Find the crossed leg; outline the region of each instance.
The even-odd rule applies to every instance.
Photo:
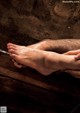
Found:
[[[20,67],[21,65],[28,66],[35,69],[41,73],[45,75],[48,75],[53,72],[58,70],[63,69],[65,68],[66,70],[66,66],[70,68],[67,69],[75,69],[73,70],[78,69],[79,71],[79,68],[80,62],[78,62],[74,59],[77,58],[76,55],[76,54],[70,55],[66,55],[70,53],[64,54],[60,54],[53,52],[51,53],[52,52],[48,52],[42,50],[31,48],[24,46],[20,46],[15,44],[9,43],[8,43],[7,47],[11,57],[16,61],[21,64]],[[50,56],[51,61],[52,59],[51,63],[53,63],[53,66],[51,64],[48,66],[52,67],[54,68],[53,69],[45,66],[45,61],[44,63],[45,56],[45,54],[47,59],[47,57],[50,53],[53,56]],[[61,69],[61,65],[60,63],[61,61],[63,65]],[[14,65],[17,66],[17,63],[14,62]],[[80,51],[80,50],[76,52],[78,53],[77,54],[79,53]],[[80,55],[78,55],[78,58],[80,58]],[[69,65],[66,65],[67,64]]]
[[[40,50],[29,48],[30,47],[15,45],[17,44],[8,43],[7,46],[9,52],[11,57],[12,57],[14,64],[16,67],[21,68],[23,66],[27,66],[32,68],[35,69],[41,73],[45,75],[52,73],[53,70],[51,69],[46,68],[44,65],[44,52],[43,52]]]

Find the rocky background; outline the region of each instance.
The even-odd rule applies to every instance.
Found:
[[[36,42],[36,40],[34,39],[41,40],[48,38],[53,39],[71,38],[80,38],[80,4],[78,3],[72,4],[74,3],[62,3],[62,0],[6,0],[0,0],[0,48],[2,48],[6,47],[6,43],[11,41],[16,43],[23,44],[30,44]]]

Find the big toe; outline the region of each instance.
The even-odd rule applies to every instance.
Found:
[[[8,43],[7,46],[8,49],[15,48],[15,45],[11,43]]]
[[[15,49],[18,45],[12,43],[8,43],[7,45],[8,49],[10,47],[14,47]]]
[[[8,43],[7,46],[8,50],[9,49],[19,50],[21,47],[22,46],[18,45],[12,43]]]
[[[12,43],[8,43],[7,46],[9,46],[14,45],[12,46],[16,45]]]

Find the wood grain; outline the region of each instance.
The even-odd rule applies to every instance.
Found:
[[[16,109],[20,110],[19,109],[19,108],[16,104],[20,105],[24,105],[20,108],[23,110],[25,104],[21,104],[23,99],[26,102],[26,99],[29,98],[40,104],[44,106],[44,105],[50,107],[54,108],[56,111],[58,106],[59,109],[58,110],[62,112],[62,110],[65,111],[65,109],[70,110],[77,104],[80,102],[80,82],[79,80],[72,77],[71,76],[64,73],[54,73],[51,75],[47,77],[44,76],[40,74],[36,71],[32,69],[27,67],[23,69],[17,69],[13,64],[10,57],[6,55],[2,54],[0,56],[0,91],[0,99],[1,97],[1,93],[3,99],[0,100],[3,100],[4,98],[9,100],[6,100],[6,103],[4,102],[2,102],[10,106],[9,108],[13,109],[10,107],[13,106],[15,103],[14,111]],[[11,102],[13,105],[10,105]],[[67,100],[65,99],[68,98]],[[18,103],[16,102],[19,101]],[[20,99],[21,97],[22,99]],[[26,107],[26,104],[25,105]]]

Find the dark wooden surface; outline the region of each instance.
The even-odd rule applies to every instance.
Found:
[[[40,74],[36,71],[32,69],[27,67],[23,69],[17,69],[13,64],[10,57],[6,55],[2,54],[0,56],[0,87],[0,99],[1,99],[0,103],[6,104],[9,108],[14,108],[14,110],[16,109],[20,112],[19,108],[20,109],[23,111],[24,107],[24,104],[26,107],[26,103],[28,97],[29,98],[41,105],[46,106],[52,109],[53,107],[57,112],[59,109],[59,113],[65,111],[65,113],[70,112],[76,105],[80,103],[80,80],[78,79],[73,78],[72,76],[68,75],[65,73],[61,73],[61,74],[57,72],[58,73],[53,73],[53,74],[47,77],[44,76]],[[27,110],[27,108],[24,109]],[[23,113],[25,112],[21,112]],[[21,106],[23,107],[20,107]]]

